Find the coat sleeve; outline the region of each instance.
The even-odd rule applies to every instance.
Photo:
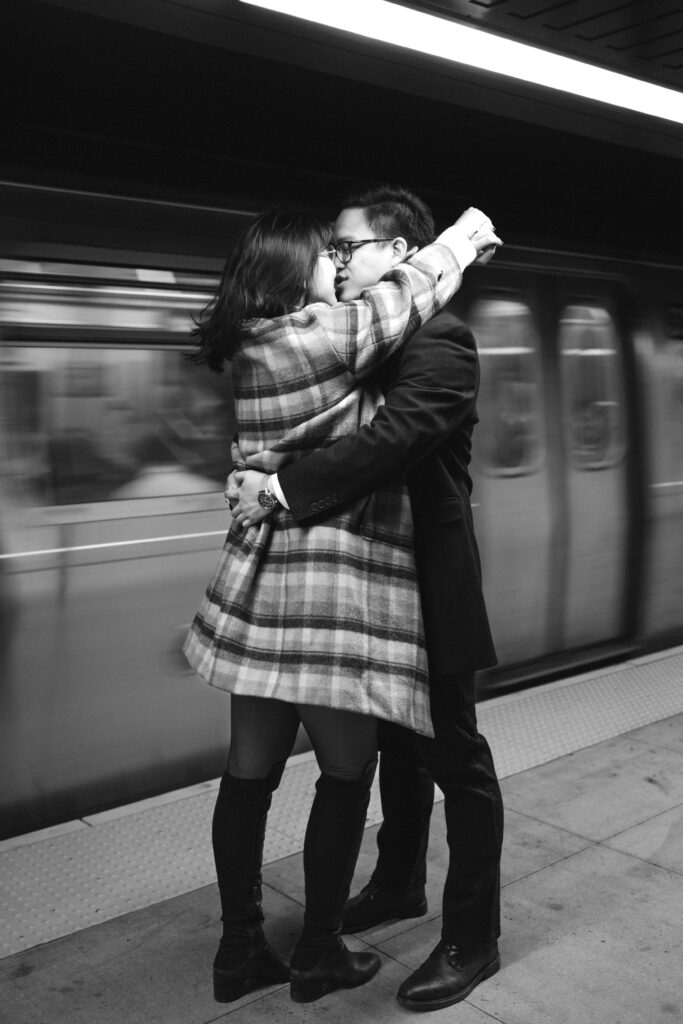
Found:
[[[355,498],[365,496],[389,482],[401,477],[416,463],[437,449],[474,410],[479,379],[478,357],[474,337],[467,327],[448,314],[425,326],[407,342],[401,356],[398,379],[372,421],[357,432],[312,455],[294,462],[278,472],[278,479],[295,519],[303,521]]]
[[[379,284],[364,290],[359,300],[328,306],[317,304],[302,312],[313,318],[340,360],[357,379],[365,378],[423,324],[443,308],[461,284],[462,274],[454,255],[447,246],[436,243],[423,249],[409,260],[392,269]]]

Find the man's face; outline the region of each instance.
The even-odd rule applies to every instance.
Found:
[[[391,241],[384,241],[361,246],[353,250],[352,258],[348,264],[342,266],[336,258],[337,274],[335,280],[336,293],[339,300],[346,301],[358,298],[363,289],[374,285],[393,267],[401,260],[395,252]],[[377,238],[377,234],[370,226],[362,208],[348,208],[342,210],[335,223],[334,234],[335,243],[343,241],[356,241]]]

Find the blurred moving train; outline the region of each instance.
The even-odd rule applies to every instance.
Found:
[[[222,496],[233,426],[229,373],[217,377],[188,363],[190,317],[210,296],[221,265],[215,254],[188,257],[181,241],[151,253],[102,245],[97,229],[81,228],[82,243],[65,247],[19,244],[0,254],[0,769],[2,834],[11,835],[221,774],[229,726],[226,697],[194,677],[178,650],[217,557],[229,521]],[[501,665],[481,678],[481,695],[683,640],[683,267],[593,257],[574,252],[506,246],[489,266],[470,270],[453,306],[476,332],[481,360],[480,424],[475,436],[474,501],[487,596]],[[234,212],[230,222],[237,231],[246,215]]]

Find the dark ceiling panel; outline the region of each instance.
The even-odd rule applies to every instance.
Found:
[[[11,42],[0,65],[0,109],[3,143],[0,179],[31,187],[102,193],[168,202],[255,210],[283,199],[331,213],[347,192],[364,181],[401,181],[426,196],[442,224],[458,208],[472,204],[504,214],[506,241],[529,245],[537,237],[562,239],[590,251],[680,251],[675,208],[680,192],[680,162],[654,148],[652,140],[671,139],[672,155],[683,156],[679,135],[657,136],[645,117],[628,124],[620,112],[592,110],[601,120],[587,134],[588,104],[571,111],[541,95],[548,117],[536,122],[530,98],[511,113],[506,86],[483,80],[492,100],[487,110],[473,104],[467,82],[410,54],[390,52],[335,35],[328,46],[304,37],[300,26],[269,20],[265,28],[227,17],[253,8],[228,0],[100,0],[93,15],[89,0],[42,4],[31,0],[2,0],[3,30]],[[353,75],[361,62],[377,76]]]
[[[553,89],[425,54],[414,49],[391,46],[352,32],[339,31],[301,19],[260,9],[239,0],[97,0],[3,0],[3,20],[8,6],[15,2],[27,12],[44,8],[68,10],[112,24],[125,24],[158,34],[160,38],[204,45],[215,51],[208,59],[217,61],[221,50],[276,62],[426,100],[447,103],[462,112],[476,112],[679,158],[683,155],[683,132],[676,122],[578,96],[561,88]],[[482,27],[494,33],[623,70],[636,61],[642,77],[656,80],[665,64],[669,74],[678,78],[673,34],[661,39],[670,9],[680,7],[680,0],[651,0],[647,4],[612,0],[431,0],[393,0],[408,7],[418,8]],[[594,34],[608,13],[628,10],[630,21],[617,21],[621,32],[592,42],[579,38],[579,28],[552,28],[551,19],[582,21]],[[628,26],[637,21],[636,15],[655,26],[634,36]],[[348,87],[343,85],[332,108],[336,113]],[[645,64],[649,70],[647,77],[641,70]]]

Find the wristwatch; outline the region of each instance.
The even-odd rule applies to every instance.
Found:
[[[274,494],[268,487],[268,482],[271,476],[266,476],[264,482],[264,487],[258,491],[257,497],[260,505],[265,509],[271,511],[277,503],[277,499]]]

